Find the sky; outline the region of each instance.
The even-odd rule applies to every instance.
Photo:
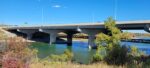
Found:
[[[72,24],[85,23],[102,22],[108,18],[108,17],[112,17],[118,21],[123,21],[146,20],[150,20],[150,0],[0,0],[0,24],[19,25],[41,25],[60,24]]]

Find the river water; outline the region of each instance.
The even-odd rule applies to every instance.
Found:
[[[40,58],[44,58],[51,55],[52,54],[62,54],[66,48],[67,49],[68,49],[72,51],[74,55],[73,60],[74,58],[75,62],[83,63],[86,64],[90,63],[90,61],[92,57],[96,50],[94,49],[89,49],[87,45],[89,44],[86,42],[74,41],[72,46],[68,46],[65,44],[60,44],[50,45],[43,43],[39,43],[37,42],[32,44],[31,48],[35,48],[38,49],[38,57]],[[144,52],[146,52],[144,53],[150,55],[150,44],[146,43],[141,43],[125,42],[120,43],[123,45],[129,46],[133,46],[133,45],[135,46],[140,50]]]

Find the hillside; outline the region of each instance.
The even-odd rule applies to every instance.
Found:
[[[0,27],[0,40],[4,39],[5,38],[11,37],[15,37],[16,35],[3,29]]]
[[[0,64],[1,66],[1,61],[2,57],[5,47],[4,45],[6,44],[4,43],[6,38],[11,37],[15,37],[16,35],[5,30],[3,30],[0,26]]]

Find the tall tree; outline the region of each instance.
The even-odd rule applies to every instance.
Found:
[[[103,59],[107,62],[111,64],[123,64],[127,61],[126,60],[122,60],[122,59],[126,59],[127,51],[127,49],[126,48],[121,46],[120,43],[122,33],[121,32],[116,26],[116,21],[112,19],[114,18],[109,17],[111,18],[108,18],[105,22],[104,21],[105,29],[107,32],[106,34],[102,33],[98,34],[98,36],[96,38],[96,43],[98,47],[96,54],[93,56],[94,61],[100,60],[104,60]],[[106,53],[101,53],[104,52]],[[102,55],[103,54],[105,55]]]

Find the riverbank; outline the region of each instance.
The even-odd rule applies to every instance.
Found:
[[[104,63],[98,63],[86,65],[84,64],[71,63],[61,62],[55,62],[53,63],[34,63],[30,65],[30,68],[128,68],[125,66],[118,66],[112,65],[108,65]]]

